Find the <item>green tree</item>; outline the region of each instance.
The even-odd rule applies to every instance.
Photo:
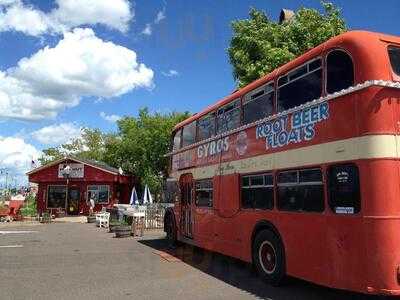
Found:
[[[121,167],[125,173],[133,174],[139,178],[143,184],[148,184],[152,193],[159,194],[161,191],[163,181],[167,173],[168,163],[168,158],[164,155],[169,152],[171,134],[174,126],[179,122],[189,117],[189,113],[174,113],[165,114],[157,113],[151,114],[146,107],[139,111],[138,117],[125,117],[118,121],[118,131],[115,133],[107,134],[103,133],[98,129],[84,129],[82,135],[78,138],[68,143],[43,150],[44,155],[39,159],[42,165],[49,162],[59,159],[67,155],[72,155],[79,158],[91,159],[104,162],[116,168]]]
[[[178,113],[162,114],[158,113],[150,114],[147,108],[139,110],[139,117],[126,117],[118,121],[118,131],[115,137],[109,140],[106,146],[104,161],[115,166],[121,166],[124,171],[130,173],[134,174],[140,178],[143,184],[148,184],[152,192],[158,194],[161,190],[163,179],[167,173],[168,163],[168,158],[164,156],[169,151],[171,135],[174,126],[179,122],[187,118],[189,113]]]
[[[114,134],[107,134],[103,133],[98,129],[84,128],[80,137],[74,139],[70,142],[60,145],[56,147],[52,147],[43,150],[44,155],[38,159],[42,166],[43,165],[58,159],[62,158],[67,155],[71,155],[75,156],[79,158],[87,159],[91,159],[101,161],[105,154],[106,149],[105,145],[109,142],[107,141],[114,138]]]
[[[324,12],[321,13],[316,9],[304,8],[299,9],[291,19],[280,24],[269,19],[265,12],[252,8],[249,14],[249,19],[232,21],[233,36],[228,49],[229,60],[233,67],[233,75],[240,88],[261,77],[312,48],[322,43],[330,38],[346,31],[347,30],[345,22],[341,15],[340,10],[331,3],[321,2]]]

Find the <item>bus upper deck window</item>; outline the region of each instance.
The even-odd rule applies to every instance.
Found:
[[[181,146],[181,132],[182,132],[180,128],[175,134],[173,138],[173,149],[171,150],[175,151],[179,150]]]
[[[237,99],[233,101],[220,108],[217,113],[217,133],[219,134],[236,128],[240,126],[240,116],[241,112],[240,105],[240,99]]]
[[[333,93],[349,87],[354,84],[354,69],[352,60],[350,56],[345,52],[341,50],[334,50],[329,53],[327,57],[327,93]]]
[[[279,112],[301,105],[305,103],[319,98],[322,93],[322,67],[321,58],[317,58],[285,74],[278,79],[277,98],[277,107]]]
[[[182,147],[184,147],[192,144],[195,143],[196,133],[196,121],[184,126],[182,134]]]
[[[395,73],[400,76],[400,49],[399,47],[389,46],[388,48],[388,52],[391,65],[394,72]]]
[[[198,120],[198,125],[197,123],[198,128],[198,132],[197,135],[198,141],[201,141],[212,137],[215,136],[215,113],[213,112],[208,114],[202,118]]]
[[[269,83],[254,90],[245,95],[244,99],[243,108],[243,124],[248,124],[257,120],[270,116],[273,112],[274,102],[273,104],[274,92],[274,88],[273,83]]]

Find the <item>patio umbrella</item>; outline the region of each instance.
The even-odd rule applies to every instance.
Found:
[[[150,192],[149,187],[147,187],[147,192],[149,205],[150,204],[154,203],[153,202],[153,200]]]
[[[148,203],[148,187],[146,184],[145,186],[143,200],[143,205],[149,204]]]
[[[152,204],[153,202],[153,200],[149,189],[147,185],[145,187],[144,193],[143,204]]]
[[[135,187],[133,187],[130,199],[130,205],[138,205],[139,203],[139,201]]]

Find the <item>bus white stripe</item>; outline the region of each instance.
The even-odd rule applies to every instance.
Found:
[[[173,177],[178,178],[181,174],[188,173],[192,173],[195,179],[211,178],[216,175],[224,175],[236,173],[246,173],[298,167],[310,165],[336,162],[341,161],[364,159],[391,158],[399,158],[399,154],[397,149],[400,149],[400,136],[392,135],[369,135],[365,136],[352,138],[294,149],[268,154],[222,163],[219,169],[218,164],[182,170],[172,173]]]

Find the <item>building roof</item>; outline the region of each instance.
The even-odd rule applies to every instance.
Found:
[[[78,158],[73,156],[67,156],[63,158],[52,162],[34,169],[25,174],[30,175],[44,169],[61,163],[68,160],[73,161],[84,164],[103,171],[114,174],[115,175],[122,175],[117,168],[112,167],[108,165],[103,162],[87,159]]]

